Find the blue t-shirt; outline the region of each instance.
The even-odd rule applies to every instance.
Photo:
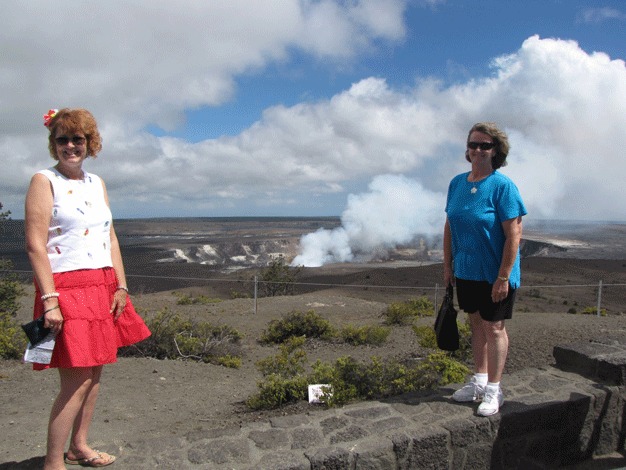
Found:
[[[451,231],[452,253],[455,276],[461,279],[480,281],[487,281],[493,285],[496,281],[502,260],[506,237],[501,222],[528,214],[526,210],[516,185],[506,176],[495,170],[491,175],[475,183],[467,182],[469,172],[457,176],[451,181],[448,192],[446,210]],[[518,249],[516,261],[509,278],[512,289],[520,286],[520,258]]]

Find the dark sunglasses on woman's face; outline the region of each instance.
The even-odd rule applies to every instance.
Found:
[[[495,147],[496,144],[492,142],[468,142],[467,147],[470,149],[475,150],[479,148],[484,151],[489,150]]]
[[[66,136],[61,136],[57,137],[54,139],[57,145],[63,146],[68,144],[70,141],[75,145],[82,145],[86,142],[86,138],[85,137],[76,135],[70,138]]]

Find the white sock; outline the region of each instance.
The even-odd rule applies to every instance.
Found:
[[[495,383],[489,382],[487,382],[486,386],[487,388],[496,389],[496,390],[500,388],[500,382]]]
[[[486,373],[474,373],[475,381],[478,385],[485,386],[487,385],[488,381],[488,374]]]

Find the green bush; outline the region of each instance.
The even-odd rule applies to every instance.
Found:
[[[8,260],[4,259],[0,259],[0,279],[0,359],[17,359],[22,357],[27,344],[27,340],[21,328],[19,323],[15,320],[15,316],[20,307],[19,298],[25,294],[24,290],[20,284],[18,274],[11,272],[5,272],[13,269],[13,264]],[[0,212],[0,231],[2,228],[2,222],[10,218],[11,211]],[[0,211],[3,206],[0,202]]]
[[[347,355],[336,360],[333,366],[329,366],[317,361],[313,366],[314,371],[311,378],[317,383],[328,383],[333,396],[329,394],[322,397],[329,406],[337,406],[356,399],[375,399],[415,390],[419,385],[420,381],[415,369],[410,368],[396,362],[385,362],[373,356],[370,363],[360,363]]]
[[[242,293],[237,291],[232,291],[230,297],[232,299],[240,299],[238,298],[248,299],[250,298],[250,294],[246,293]]]
[[[303,336],[307,338],[318,338],[324,340],[332,339],[336,334],[335,330],[328,322],[318,315],[312,309],[306,313],[295,311],[289,313],[281,319],[273,320],[269,323],[267,332],[264,330],[261,336],[261,342],[266,343],[283,343],[294,336],[298,337]]]
[[[584,314],[593,315],[597,315],[598,309],[597,311],[597,307],[586,307],[583,311],[582,313]],[[600,316],[606,316],[607,314],[607,310],[605,309],[601,309],[600,312]]]
[[[471,354],[471,329],[469,323],[461,324],[457,322],[459,333],[459,349],[454,352],[447,352],[446,354],[460,360],[467,360]],[[421,347],[433,349],[438,349],[436,339],[436,335],[433,327],[413,325],[412,329],[418,338]]]
[[[242,361],[240,356],[232,356],[227,354],[227,355],[216,358],[216,363],[223,366],[229,368],[238,369],[242,366]]]
[[[348,325],[342,329],[339,335],[345,342],[353,345],[374,344],[381,344],[386,342],[391,330],[380,326],[365,326],[357,328],[351,325]]]
[[[267,269],[261,271],[260,287],[265,296],[275,296],[288,295],[293,293],[296,279],[302,268],[300,267],[292,268],[285,264],[284,258],[281,254],[278,258],[271,262]]]
[[[378,399],[426,388],[435,388],[456,381],[463,382],[468,372],[465,366],[444,355],[435,354],[415,365],[408,366],[395,361],[384,361],[374,356],[368,364],[358,362],[347,356],[337,359],[332,366],[317,361],[313,366],[314,371],[311,377],[312,383],[324,383],[329,384],[333,394],[325,394],[322,398],[328,406],[335,406],[344,404],[352,400],[359,399],[363,400]]]
[[[444,353],[438,353],[436,354],[429,355],[425,363],[420,366],[420,371],[428,374],[432,374],[436,376],[436,387],[443,386],[453,383],[460,383],[465,381],[470,371],[467,367],[453,359]]]
[[[21,306],[18,299],[26,294],[19,281],[19,277],[16,273],[7,271],[14,269],[13,263],[5,259],[0,259],[0,282],[0,314],[6,314],[9,316],[14,317]]]
[[[412,328],[413,332],[415,333],[419,340],[419,344],[421,347],[433,349],[437,348],[437,343],[436,336],[435,332],[433,328],[428,326],[423,326],[413,325]]]
[[[264,376],[277,375],[284,378],[294,377],[304,372],[304,365],[307,361],[307,356],[305,351],[301,349],[305,342],[305,337],[292,337],[280,346],[280,353],[273,357],[269,357],[260,361],[255,364]]]
[[[20,359],[23,355],[28,342],[25,335],[18,322],[6,312],[2,312],[0,315],[0,359]]]
[[[306,377],[302,376],[286,379],[273,373],[262,382],[258,382],[259,393],[251,397],[246,401],[246,405],[252,409],[274,409],[288,403],[306,399],[308,394],[308,381]]]
[[[415,317],[434,316],[435,314],[435,309],[433,304],[427,298],[423,297],[418,299],[412,299],[407,301],[409,306],[411,310],[415,312]]]
[[[272,409],[287,403],[307,398],[308,384],[320,383],[328,385],[322,397],[327,406],[337,406],[353,400],[376,399],[425,388],[434,388],[453,382],[463,382],[468,372],[466,367],[444,354],[434,354],[416,364],[406,365],[393,361],[385,361],[374,357],[369,364],[359,362],[348,356],[338,358],[333,365],[319,361],[312,365],[313,372],[307,376],[303,375],[306,354],[298,349],[304,342],[304,338],[298,338],[281,347],[281,354],[257,363],[265,377],[264,381],[258,382],[259,393],[247,399],[247,406],[253,409]]]
[[[220,363],[229,363],[231,367],[236,364],[235,357],[240,357],[240,340],[244,337],[238,331],[228,326],[215,327],[206,322],[198,323],[181,317],[180,314],[171,312],[166,308],[151,318],[146,320],[146,324],[152,333],[150,337],[135,345],[120,349],[120,355],[153,357],[159,359],[191,359],[205,362]]]
[[[426,316],[434,316],[435,312],[433,304],[427,298],[422,298],[418,299],[412,299],[405,302],[397,303],[392,303],[383,314],[385,317],[385,324],[391,325],[396,324],[407,324],[412,323],[415,318]]]

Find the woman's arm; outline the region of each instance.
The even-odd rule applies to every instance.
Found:
[[[502,225],[505,236],[505,242],[501,264],[492,292],[492,301],[497,302],[502,301],[507,297],[509,288],[509,277],[516,260],[523,230],[522,221],[522,216],[503,221]]]
[[[451,230],[448,218],[446,218],[444,229],[443,247],[444,255],[444,283],[446,287],[449,285],[454,285],[454,274],[452,254]]]
[[[110,231],[111,253],[112,263],[115,271],[119,286],[126,288],[127,286],[123,264],[118,240],[112,222],[111,225]],[[127,302],[127,292],[123,289],[119,289],[115,292],[110,312],[115,314],[115,320],[117,320],[124,310]],[[106,187],[103,180],[102,182],[105,201],[107,205],[110,209]]]
[[[35,174],[32,179],[26,196],[25,209],[25,225],[26,249],[37,283],[43,295],[55,292],[54,280],[47,252],[48,233],[53,203],[52,187],[48,178],[41,174]],[[58,300],[55,296],[43,301],[45,311],[52,309],[45,316],[45,327],[51,327],[56,333],[60,330],[63,319],[60,309],[53,307],[58,307]]]

